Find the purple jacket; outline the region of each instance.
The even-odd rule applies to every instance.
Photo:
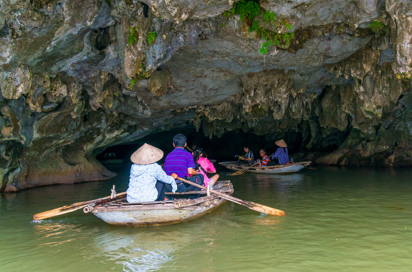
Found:
[[[274,158],[278,158],[279,162],[279,164],[287,164],[289,161],[288,153],[288,149],[286,148],[285,147],[286,152],[285,153],[284,148],[281,147],[280,146],[274,154],[272,154],[272,161]]]

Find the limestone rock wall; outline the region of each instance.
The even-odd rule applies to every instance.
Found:
[[[255,32],[250,32],[247,20],[241,20],[238,15],[222,16],[222,12],[230,10],[236,0],[172,0],[168,1],[148,0],[32,0],[4,0],[0,5],[0,185],[0,191],[14,191],[35,186],[105,179],[114,175],[95,160],[95,155],[108,146],[134,141],[151,133],[190,123],[203,130],[210,137],[240,129],[275,139],[297,131],[303,136],[296,143],[303,154],[325,164],[384,165],[410,165],[410,142],[412,138],[410,101],[411,55],[411,2],[404,0],[320,0],[260,1],[260,7],[276,14],[278,22],[287,22],[295,34],[289,46],[272,47],[265,57],[258,52],[264,40]],[[263,28],[273,31],[286,31],[284,26],[266,23]],[[376,33],[369,28],[370,24],[379,21],[386,28]],[[316,152],[333,150],[331,154],[319,157]]]

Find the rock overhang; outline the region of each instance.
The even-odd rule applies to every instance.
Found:
[[[340,138],[358,134],[358,141],[340,142],[340,154],[348,154],[347,146],[354,147],[367,158],[361,160],[364,165],[376,154],[393,150],[399,146],[407,151],[410,141],[409,111],[402,108],[410,89],[410,49],[406,42],[410,37],[408,2],[393,0],[388,1],[294,0],[286,2],[266,1],[261,3],[261,7],[274,12],[289,23],[296,36],[289,48],[277,48],[264,57],[259,52],[262,42],[258,35],[248,31],[248,26],[236,16],[224,17],[221,12],[229,10],[235,1],[176,0],[167,2],[154,0],[142,1],[152,9],[144,15],[145,6],[139,1],[88,1],[66,0],[29,3],[22,1],[5,1],[0,10],[0,36],[1,108],[8,107],[10,114],[1,114],[2,135],[0,139],[2,189],[12,190],[54,183],[52,178],[40,183],[42,172],[28,173],[35,168],[43,169],[43,175],[59,175],[50,165],[69,175],[74,182],[111,176],[93,158],[96,151],[108,146],[138,139],[151,131],[168,129],[189,120],[210,137],[238,129],[262,135],[283,135],[292,129],[304,135],[301,150],[314,151],[327,143],[326,138],[334,133]],[[377,20],[386,24],[387,30],[385,35],[375,34],[368,29],[369,24]],[[127,43],[131,28],[138,32],[137,42]],[[148,32],[157,33],[154,42],[149,45],[147,37]],[[334,163],[349,163],[352,159],[329,160]],[[394,161],[383,159],[385,165],[393,165]]]

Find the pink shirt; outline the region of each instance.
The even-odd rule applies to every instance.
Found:
[[[200,164],[202,168],[208,172],[216,172],[216,170],[213,164],[207,158],[201,157],[200,156],[197,163],[199,163]],[[210,181],[210,180],[207,176],[202,169],[200,169],[200,173],[204,176],[204,181],[205,185],[209,185]]]

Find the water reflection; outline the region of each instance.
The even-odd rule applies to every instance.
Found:
[[[61,223],[61,221],[58,223],[54,222],[51,220],[47,221],[44,221],[40,224],[34,224],[35,235],[39,237],[39,239],[43,239],[58,235],[59,236],[63,235],[67,233],[73,233],[80,232],[85,228],[80,225]]]
[[[254,225],[259,226],[268,226],[272,229],[276,229],[280,227],[280,223],[281,225],[283,221],[284,223],[284,219],[280,217],[270,216],[265,214],[261,214],[261,215],[255,218],[254,221]]]
[[[96,255],[102,254],[111,260],[123,265],[124,271],[150,271],[159,269],[165,266],[169,262],[173,260],[173,253],[180,248],[190,245],[195,237],[190,233],[183,232],[178,229],[172,229],[165,232],[161,229],[145,228],[142,232],[141,228],[119,228],[109,232],[96,234],[93,240],[94,248],[96,251]]]
[[[297,185],[301,183],[305,177],[304,174],[299,174],[295,173],[297,174],[279,175],[268,175],[262,174],[256,175],[253,177],[261,181],[266,184],[276,182],[278,186],[288,186]]]
[[[257,201],[263,199],[272,199],[276,196],[280,197],[283,200],[288,196],[296,192],[304,190],[303,181],[306,175],[302,174],[280,175],[269,175],[261,174],[259,175],[249,175],[248,180],[250,181],[248,185],[248,191],[251,192],[259,198],[254,200]],[[236,186],[234,190],[243,189]]]
[[[93,239],[93,251],[96,256],[104,256],[112,261],[122,265],[124,271],[155,271],[164,269],[168,271],[175,269],[174,264],[177,257],[181,258],[181,252],[197,252],[198,254],[206,256],[215,252],[221,246],[220,242],[221,238],[226,236],[228,230],[232,232],[242,228],[241,223],[233,219],[234,211],[234,205],[231,203],[226,203],[212,213],[208,214],[197,220],[187,222],[174,225],[157,227],[116,227],[108,226],[104,232],[95,232]],[[252,212],[254,218],[260,215]],[[246,219],[250,214],[249,212],[248,215],[242,218]],[[207,260],[204,260],[207,267]]]

